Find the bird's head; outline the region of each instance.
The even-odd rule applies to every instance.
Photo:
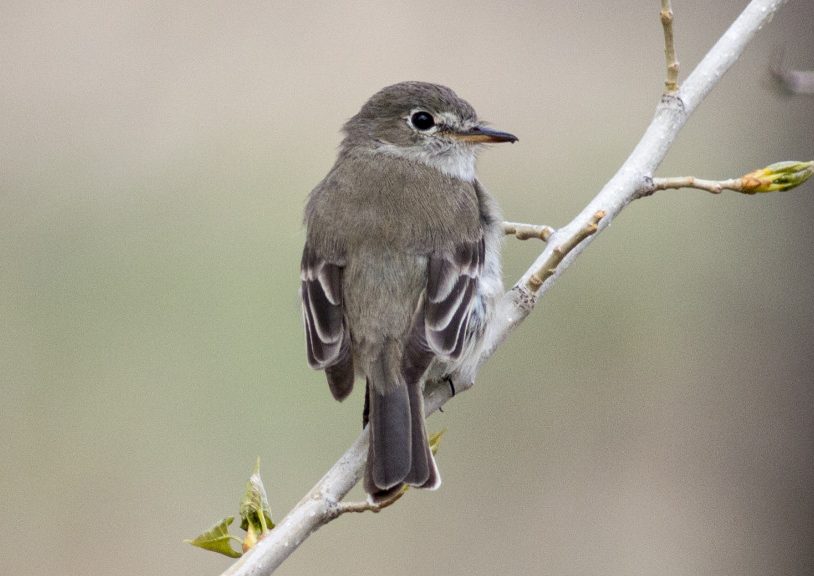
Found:
[[[366,149],[424,163],[438,169],[447,174],[465,180],[474,180],[474,164],[477,151],[482,144],[518,141],[514,135],[489,128],[479,120],[473,107],[450,89],[440,85],[412,81],[388,86],[371,97],[357,114],[345,124],[346,137],[343,143],[345,149]]]

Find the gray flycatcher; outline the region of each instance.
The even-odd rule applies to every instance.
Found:
[[[350,394],[356,376],[367,380],[364,420],[371,434],[363,487],[373,503],[386,500],[405,484],[432,489],[442,482],[428,444],[424,420],[423,385],[427,379],[449,378],[451,382],[471,382],[497,297],[503,293],[499,253],[502,234],[498,206],[475,177],[475,156],[483,143],[516,142],[516,136],[488,128],[478,120],[475,110],[447,87],[421,82],[404,82],[384,88],[368,100],[344,126],[345,135],[334,167],[309,196],[305,213],[307,237],[301,264],[301,295],[309,366],[325,371],[330,390],[338,401]]]

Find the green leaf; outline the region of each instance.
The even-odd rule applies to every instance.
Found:
[[[261,537],[275,526],[271,518],[271,513],[266,491],[262,482],[259,471],[260,461],[258,457],[254,471],[247,482],[246,491],[240,503],[239,513],[242,519],[241,528],[249,533],[250,529]]]
[[[222,554],[232,558],[239,558],[242,554],[231,547],[230,540],[239,540],[228,533],[228,526],[234,521],[234,517],[230,516],[225,518],[220,522],[193,539],[184,540],[184,542],[200,548]]]
[[[446,429],[443,429],[430,435],[428,440],[431,451],[434,456],[439,449],[441,440],[444,434],[446,433]]]

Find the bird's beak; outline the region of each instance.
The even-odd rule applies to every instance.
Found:
[[[496,130],[482,126],[476,126],[468,130],[458,131],[449,133],[451,136],[459,140],[474,143],[494,143],[509,142],[514,143],[519,139],[512,134]]]

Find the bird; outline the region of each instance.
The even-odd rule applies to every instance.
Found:
[[[301,262],[300,294],[309,366],[324,371],[333,398],[341,401],[351,393],[356,378],[365,379],[366,389],[363,423],[370,431],[363,486],[370,502],[377,505],[391,498],[406,485],[435,490],[442,480],[428,443],[422,390],[426,381],[473,382],[486,332],[503,289],[500,256],[502,221],[497,203],[475,176],[476,156],[485,144],[518,141],[515,135],[490,128],[479,119],[473,107],[448,87],[425,82],[409,81],[387,86],[376,93],[343,126],[344,135],[334,166],[308,196],[304,219],[306,239]]]

